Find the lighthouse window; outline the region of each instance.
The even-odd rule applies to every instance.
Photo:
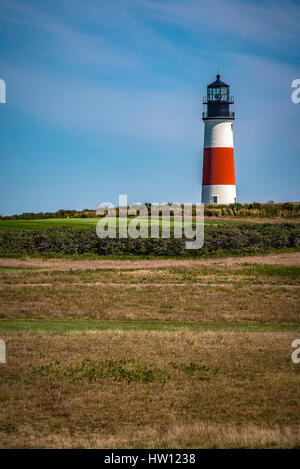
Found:
[[[214,91],[214,100],[220,100],[221,98],[221,90],[220,88],[216,88],[212,91]]]
[[[219,203],[218,202],[218,197],[216,196],[214,196],[212,197],[213,201],[212,203],[215,204]]]
[[[226,87],[222,87],[221,90],[221,98],[224,102],[225,101],[228,99],[228,91]]]
[[[226,87],[220,87],[216,88],[208,88],[207,95],[209,101],[227,101],[229,98],[229,89]]]

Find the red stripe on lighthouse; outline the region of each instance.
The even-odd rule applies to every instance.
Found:
[[[203,171],[203,178],[202,185],[235,185],[234,157],[234,149],[231,147],[215,147],[211,148],[204,148]]]

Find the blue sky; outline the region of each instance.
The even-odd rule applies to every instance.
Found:
[[[200,202],[203,144],[202,97],[219,68],[223,80],[231,85],[231,92],[235,97],[236,120],[234,126],[235,159],[238,201],[242,202],[265,201],[299,201],[300,105],[291,102],[291,82],[300,76],[300,1],[178,0],[0,0],[0,78],[5,80],[7,88],[7,104],[0,104],[0,147],[1,151],[0,184],[0,214],[9,214],[30,211],[54,211],[62,208],[71,209],[95,208],[99,202],[117,203],[119,193],[128,193],[128,202]]]

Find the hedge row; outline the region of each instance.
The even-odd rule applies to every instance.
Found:
[[[263,203],[252,202],[254,203],[238,204],[240,203],[225,205],[206,205],[204,209],[205,216],[212,217],[238,217],[245,218],[249,217],[268,218],[296,218],[300,217],[300,203],[296,202],[274,203],[275,202]],[[86,209],[80,211],[72,210],[64,210],[62,209],[55,212],[46,212],[32,213],[30,212],[8,216],[0,216],[0,220],[30,220],[56,218],[91,218],[96,217],[96,210]],[[151,205],[152,204],[146,202],[145,204],[149,210]]]
[[[200,250],[185,250],[185,239],[99,239],[94,229],[81,229],[63,226],[37,230],[20,230],[0,232],[0,256],[41,255],[53,255],[57,254],[64,255],[85,254],[108,255],[121,255],[203,257],[219,256],[231,254],[241,254],[262,253],[284,248],[300,248],[300,224],[281,224],[229,224],[217,226],[205,226],[205,244]]]

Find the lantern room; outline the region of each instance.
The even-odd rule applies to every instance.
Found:
[[[234,112],[230,112],[230,104],[234,104],[234,99],[230,95],[230,86],[220,80],[220,76],[218,73],[214,82],[207,86],[207,96],[203,99],[203,103],[205,107],[203,114],[203,119],[212,119],[217,118],[234,119]]]

